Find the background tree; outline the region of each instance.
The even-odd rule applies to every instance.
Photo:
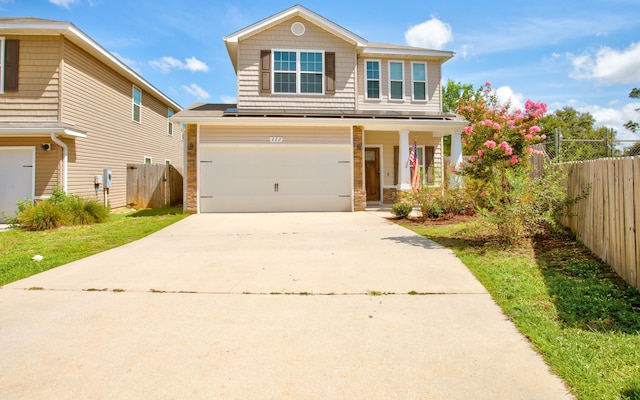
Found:
[[[634,122],[633,120],[629,120],[624,126],[628,129],[635,133],[636,132],[640,129],[640,123],[638,122]],[[628,97],[636,99],[640,98],[640,89],[638,88],[633,88],[630,93]],[[639,107],[636,111],[640,111]]]
[[[594,159],[611,156],[611,150],[608,145],[604,140],[609,135],[611,139],[615,139],[615,132],[609,134],[608,129],[604,127],[594,127],[595,119],[589,112],[582,113],[571,107],[565,107],[543,117],[539,122],[542,134],[544,134],[550,139],[547,143],[547,151],[555,150],[554,142],[556,137],[556,132],[560,132],[562,141],[559,156],[561,161],[573,161]]]
[[[473,97],[482,95],[482,87],[474,89],[472,84],[465,84],[448,79],[446,84],[443,88],[442,101],[443,112],[455,113],[459,105],[461,99],[468,100]],[[451,156],[451,136],[446,136],[443,138],[444,142],[444,156]]]

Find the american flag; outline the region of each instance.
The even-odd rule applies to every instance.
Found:
[[[414,140],[414,144],[410,154],[408,162],[411,163],[412,171],[412,177],[411,182],[412,190],[415,194],[420,191],[421,184],[420,175],[419,162],[417,154],[417,144]]]

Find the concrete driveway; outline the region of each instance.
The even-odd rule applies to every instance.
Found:
[[[0,399],[422,399],[571,399],[565,388],[505,317],[484,289],[452,252],[384,219],[377,213],[214,214],[194,215],[144,239],[8,285],[0,289]]]

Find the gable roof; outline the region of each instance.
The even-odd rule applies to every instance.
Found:
[[[294,6],[233,33],[223,38],[233,65],[236,72],[238,67],[238,45],[240,41],[260,33],[293,17],[300,17],[305,19],[355,46],[359,54],[370,56],[388,56],[415,57],[436,59],[442,63],[454,57],[455,52],[381,43],[370,42],[354,33],[300,5]]]
[[[168,97],[144,78],[70,22],[50,20],[30,17],[26,18],[0,18],[0,34],[7,35],[35,35],[54,36],[61,35],[80,47],[117,72],[131,81],[145,91],[152,94],[168,106],[178,111],[182,109],[180,105]]]
[[[237,70],[237,52],[238,42],[261,32],[294,17],[301,17],[321,27],[327,31],[358,47],[365,47],[367,44],[367,40],[304,7],[300,5],[295,6],[269,17],[231,34],[223,38],[235,69]]]

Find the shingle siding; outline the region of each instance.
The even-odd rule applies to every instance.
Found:
[[[238,64],[238,109],[248,109],[327,110],[355,110],[355,48],[343,40],[301,18],[293,18],[249,38],[240,41]],[[273,49],[284,50],[314,50],[330,52],[335,52],[336,68],[336,93],[329,95],[314,95],[260,94],[260,64],[260,51]],[[292,34],[290,28],[294,22],[301,22],[305,24],[306,30],[305,34],[299,37]]]

